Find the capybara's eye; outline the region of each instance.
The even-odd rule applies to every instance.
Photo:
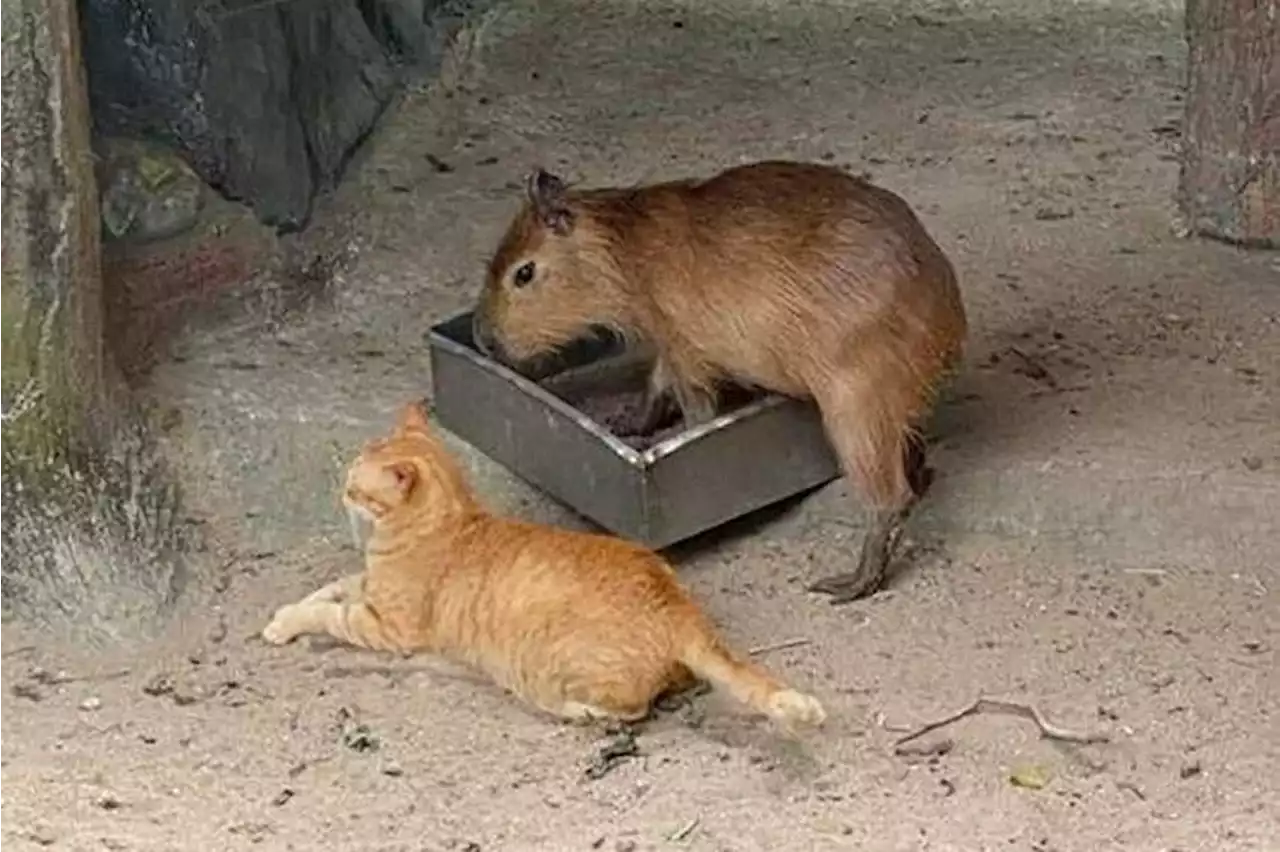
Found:
[[[512,278],[516,287],[523,287],[529,284],[533,280],[536,269],[534,262],[528,262],[518,267]]]

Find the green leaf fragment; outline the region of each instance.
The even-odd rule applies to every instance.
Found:
[[[1016,787],[1036,790],[1043,789],[1049,782],[1051,774],[1047,768],[1035,764],[1015,768],[1009,775],[1009,782]]]

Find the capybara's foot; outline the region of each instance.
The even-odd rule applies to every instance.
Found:
[[[654,434],[669,424],[675,421],[679,416],[679,410],[674,396],[669,392],[650,388],[646,393],[642,406],[642,412],[635,425],[636,434],[646,436]]]
[[[682,385],[675,385],[675,396],[686,429],[690,429],[708,422],[715,418],[718,413],[717,399],[714,394],[703,389],[689,387]]]
[[[809,591],[829,595],[831,605],[845,604],[870,596],[881,589],[887,576],[887,569],[898,548],[903,532],[904,513],[896,511],[878,514],[865,536],[858,565],[853,571],[821,579],[809,586]]]

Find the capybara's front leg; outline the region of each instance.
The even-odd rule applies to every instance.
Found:
[[[658,357],[648,379],[645,396],[642,434],[650,434],[662,426],[671,413],[672,397],[680,413],[686,429],[708,422],[717,415],[717,398],[714,390],[694,383],[673,370],[666,359]]]
[[[637,427],[639,435],[651,435],[661,428],[678,413],[676,401],[672,393],[671,378],[663,360],[659,357],[654,363],[647,380],[642,407],[642,413]]]
[[[674,388],[676,399],[683,417],[685,428],[689,429],[708,422],[717,415],[717,401],[714,392],[708,389],[681,382],[676,384]]]

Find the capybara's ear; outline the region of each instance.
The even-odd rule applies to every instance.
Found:
[[[429,433],[430,429],[426,408],[421,401],[414,401],[404,405],[399,412],[397,420],[397,429],[402,432],[414,432]]]
[[[534,167],[527,179],[527,195],[535,213],[541,223],[559,236],[566,236],[571,232],[573,225],[573,215],[567,203],[567,189],[563,180],[540,167]]]
[[[419,471],[413,462],[403,460],[389,463],[385,469],[394,479],[398,491],[403,499],[407,499],[419,482]]]

